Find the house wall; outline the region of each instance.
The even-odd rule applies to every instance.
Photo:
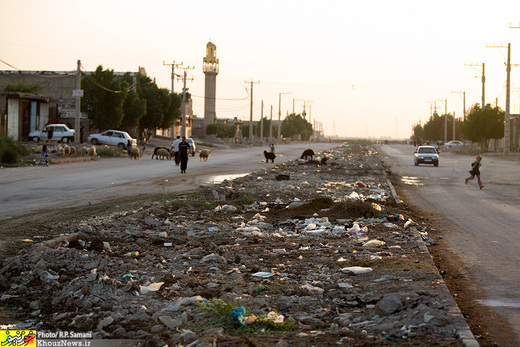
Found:
[[[15,140],[19,140],[19,118],[20,112],[19,103],[19,99],[8,98],[7,103],[7,132],[8,136],[10,136]]]
[[[49,104],[47,103],[40,103],[40,116],[38,130],[39,130],[48,123],[50,123],[49,120]]]

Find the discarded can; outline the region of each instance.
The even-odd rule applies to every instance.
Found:
[[[135,251],[131,252],[124,254],[129,257],[132,257],[139,256],[139,252],[138,251]]]

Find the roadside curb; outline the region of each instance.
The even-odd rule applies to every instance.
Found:
[[[455,301],[452,297],[447,285],[441,275],[437,272],[439,281],[449,294],[451,299],[451,305],[447,307],[447,313],[453,316],[458,316],[465,322],[463,327],[460,328],[457,332],[457,336],[462,342],[466,347],[476,347],[480,346],[470,329],[463,315]],[[429,255],[430,263],[435,267],[432,256],[417,229],[411,229],[412,232],[417,241],[420,251]]]
[[[439,282],[445,289],[451,299],[451,304],[446,308],[449,315],[460,317],[464,323],[457,332],[456,336],[460,339],[464,346],[469,347],[476,347],[480,346],[467,324],[466,320],[452,296],[442,276],[437,272]],[[419,248],[421,252],[429,255],[429,259],[434,268],[436,268],[433,258],[418,230],[414,228],[410,229],[416,240]],[[389,178],[386,178],[391,191],[392,195],[398,206],[402,206],[402,200],[398,196]]]

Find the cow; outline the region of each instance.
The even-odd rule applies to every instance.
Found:
[[[276,157],[275,153],[271,152],[264,151],[264,155],[266,160],[266,164],[270,159],[273,164]]]
[[[314,151],[311,149],[306,149],[302,154],[301,159],[307,160],[309,156],[312,161],[314,155],[315,155]]]

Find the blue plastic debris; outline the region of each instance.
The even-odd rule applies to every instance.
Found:
[[[236,321],[239,325],[240,326],[244,326],[245,324],[245,308],[241,306],[237,307],[236,306],[230,314],[230,315],[235,323]]]

